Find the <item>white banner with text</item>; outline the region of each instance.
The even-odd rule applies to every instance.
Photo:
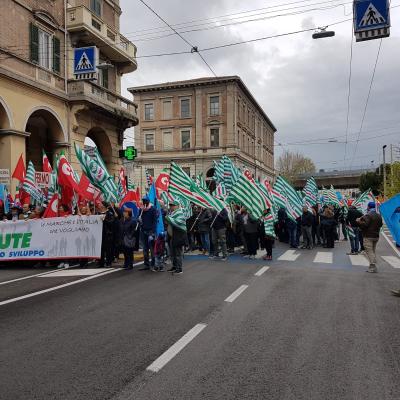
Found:
[[[102,231],[103,223],[101,216],[72,216],[67,217],[40,219],[34,219],[25,221],[9,222],[0,222],[0,260],[24,260],[86,258],[100,258],[101,254]]]

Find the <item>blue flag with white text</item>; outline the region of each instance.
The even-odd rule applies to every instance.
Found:
[[[380,205],[380,212],[389,230],[397,245],[400,245],[400,194],[397,195],[386,201]]]

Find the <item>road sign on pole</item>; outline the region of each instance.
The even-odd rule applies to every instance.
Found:
[[[94,46],[90,46],[92,47],[76,48],[74,50],[74,74],[76,79],[84,80],[82,79],[91,80],[96,79],[97,75],[97,71],[98,49]]]
[[[354,23],[354,31],[357,42],[387,37],[390,35],[390,8],[388,0],[355,0],[353,5]]]

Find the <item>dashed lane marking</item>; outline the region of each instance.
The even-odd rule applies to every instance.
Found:
[[[294,261],[298,258],[300,254],[296,254],[296,251],[294,250],[287,250],[276,260],[281,261]]]
[[[270,267],[269,266],[265,266],[263,267],[258,271],[254,274],[254,275],[258,277],[265,273]]]
[[[321,263],[332,264],[333,262],[333,253],[324,251],[325,252],[319,251],[318,251],[313,261],[313,262],[317,263]]]
[[[225,302],[229,302],[231,303],[237,299],[248,287],[248,285],[242,285],[229,296],[225,299]]]
[[[383,259],[394,268],[400,268],[400,259],[398,257],[394,256],[381,256],[382,258]]]
[[[158,358],[149,366],[147,368],[148,371],[155,372],[159,371],[180,352],[208,325],[205,324],[197,324],[172,346]]]

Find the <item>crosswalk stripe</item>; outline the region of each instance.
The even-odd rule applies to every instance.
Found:
[[[286,250],[280,257],[279,256],[277,260],[282,261],[294,261],[298,258],[300,254],[296,254],[295,251],[296,250]]]
[[[400,268],[400,259],[398,257],[394,256],[382,256],[382,260],[383,259],[394,268]]]
[[[369,261],[362,255],[349,255],[350,260],[352,265],[355,266],[369,266]]]
[[[313,262],[318,263],[323,263],[332,264],[333,260],[333,253],[331,252],[322,252],[318,251],[313,261]]]

